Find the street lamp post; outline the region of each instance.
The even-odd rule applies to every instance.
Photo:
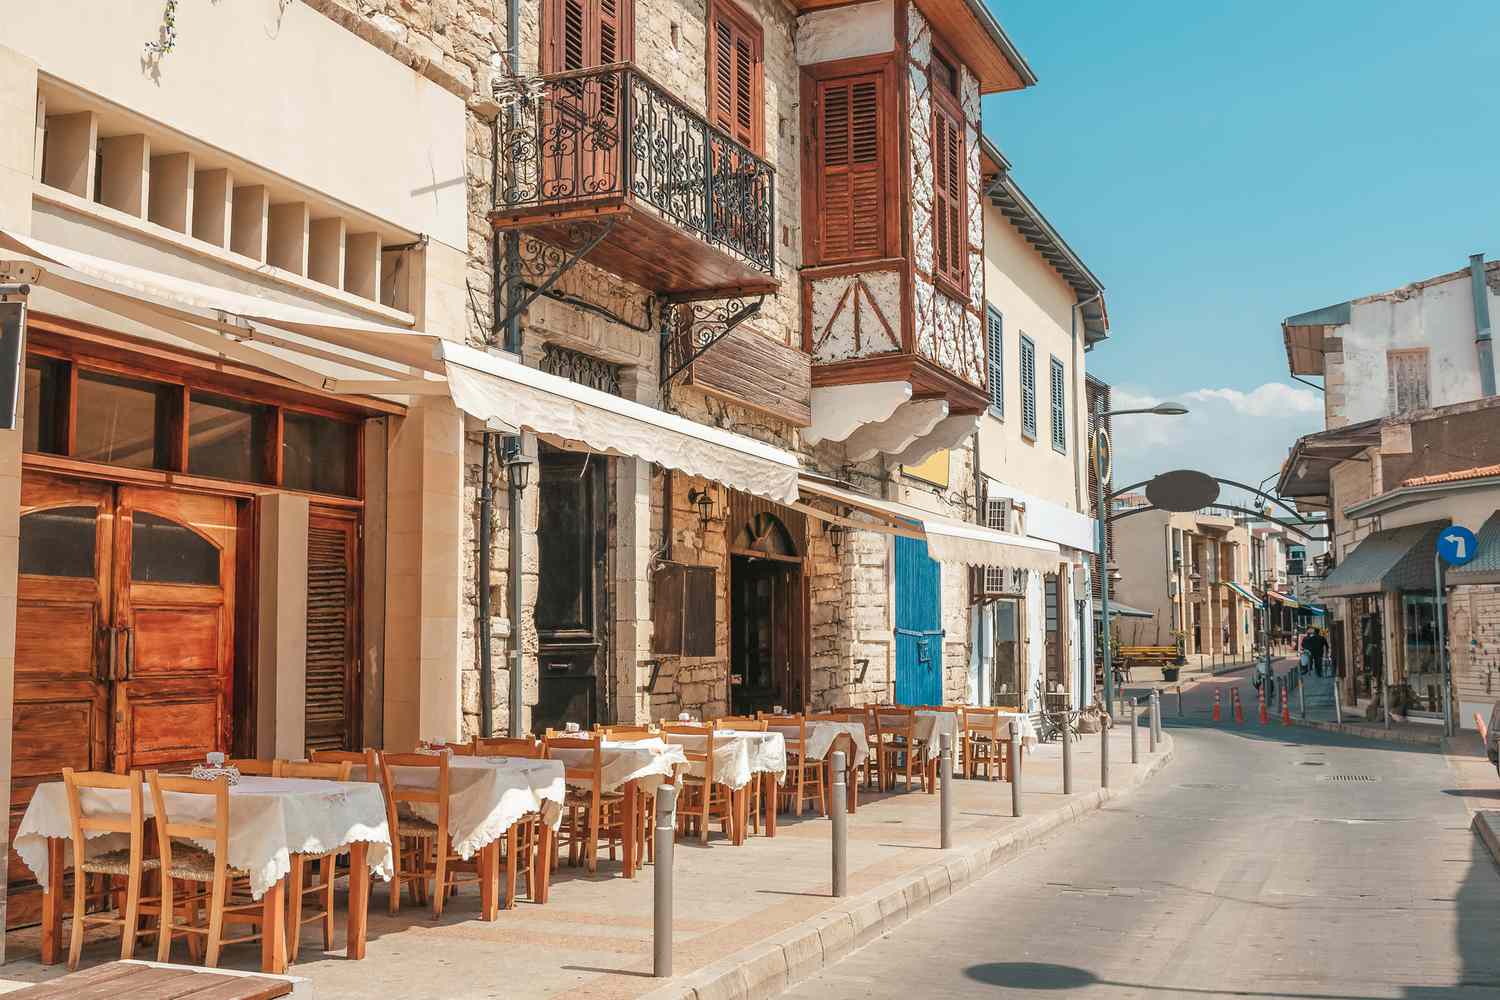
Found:
[[[1177,403],[1165,402],[1149,408],[1104,411],[1093,415],[1090,438],[1089,461],[1093,464],[1096,481],[1096,546],[1100,555],[1102,646],[1102,665],[1106,713],[1113,717],[1114,689],[1112,669],[1112,634],[1109,613],[1109,555],[1107,549],[1107,528],[1106,487],[1111,471],[1098,445],[1102,421],[1106,418],[1123,415],[1148,414],[1175,416],[1187,414],[1187,408]]]

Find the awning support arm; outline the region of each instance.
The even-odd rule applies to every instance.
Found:
[[[661,305],[661,386],[666,387],[683,371],[741,324],[759,313],[765,297],[761,296],[748,304],[744,298],[723,299],[710,306],[704,305],[702,300],[664,299]],[[680,315],[679,310],[688,310],[687,316]]]
[[[560,248],[554,248],[540,240],[533,239],[533,267],[540,263],[538,270],[547,275],[539,284],[523,283],[524,290],[511,305],[509,310],[497,323],[497,327],[504,327],[524,313],[537,298],[547,294],[565,274],[590,253],[613,231],[620,218],[617,214],[598,224],[592,233],[570,252]],[[517,238],[518,245],[525,242]]]

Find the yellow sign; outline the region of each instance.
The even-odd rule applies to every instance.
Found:
[[[945,449],[935,453],[920,464],[903,466],[903,472],[909,476],[945,488],[950,484],[950,450]]]

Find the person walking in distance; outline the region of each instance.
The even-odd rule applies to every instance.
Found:
[[[1307,634],[1303,640],[1303,648],[1307,653],[1311,672],[1316,676],[1322,676],[1324,658],[1328,644],[1326,639],[1316,627],[1310,627]]]

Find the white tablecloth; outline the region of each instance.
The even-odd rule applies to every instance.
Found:
[[[681,747],[656,737],[634,740],[604,740],[602,746],[602,792],[617,791],[630,781],[634,780],[643,794],[650,794],[680,767],[686,767],[688,761]],[[587,766],[589,752],[582,749],[554,748],[551,752],[554,757],[575,768]]]
[[[391,840],[383,797],[377,784],[247,776],[229,788],[228,865],[247,871],[253,897],[257,898],[289,872],[291,853],[327,853],[360,841],[368,843],[367,863],[371,872],[389,881],[392,871]],[[40,784],[19,826],[14,843],[16,853],[44,886],[48,879],[47,838],[71,838],[71,826],[65,786],[59,781]],[[167,810],[174,820],[212,822],[214,803],[212,797],[167,793]],[[129,794],[123,790],[83,789],[80,800],[85,815],[129,813]],[[89,838],[88,854],[102,853],[129,845],[125,834],[103,834]],[[146,816],[155,814],[149,788],[144,795]],[[198,846],[211,851],[213,842],[198,840]],[[64,854],[71,865],[71,847]]]
[[[778,784],[784,783],[787,764],[785,737],[778,731],[750,731],[714,730],[714,781],[736,790],[745,787],[757,774],[772,773]],[[708,737],[681,733],[669,733],[666,738],[671,742],[694,752],[703,753]],[[702,761],[689,761],[686,773],[702,778],[707,770]]]
[[[807,735],[806,757],[810,760],[824,760],[840,735],[848,735],[852,742],[852,764],[861,763],[869,757],[869,750],[866,731],[862,722],[815,720],[806,723]],[[796,725],[780,724],[773,718],[769,723],[770,730],[782,732],[788,738],[796,739],[799,731]]]
[[[958,728],[958,713],[932,710],[920,710],[913,713],[913,736],[915,740],[924,742],[922,760],[934,759],[940,751],[940,736],[945,733],[950,737],[950,744],[956,749],[959,741]],[[904,715],[881,713],[880,722],[883,731],[890,727],[899,727],[905,724]]]
[[[1023,747],[1030,748],[1038,742],[1038,734],[1032,718],[1029,714],[1017,712],[1000,712],[999,716],[1001,723],[1001,736],[1009,739],[1010,731],[1009,724],[1014,723],[1019,724]]]
[[[565,795],[564,766],[561,760],[453,755],[449,757],[449,835],[458,856],[469,860],[487,845],[504,836],[517,821],[529,813],[538,813],[554,830],[559,826]],[[433,787],[438,779],[435,768],[395,767],[393,777],[400,786]],[[407,803],[402,807],[431,822],[437,821],[437,806],[433,803]]]

